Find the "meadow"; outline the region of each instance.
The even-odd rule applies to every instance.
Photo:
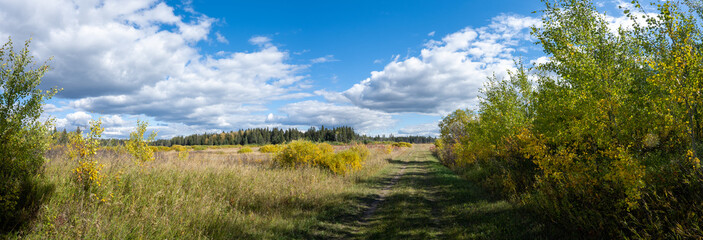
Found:
[[[361,214],[376,193],[375,179],[391,170],[389,160],[403,155],[410,150],[397,148],[389,154],[381,145],[370,149],[370,155],[360,170],[344,175],[334,174],[328,170],[312,167],[285,168],[275,165],[272,160],[273,154],[255,151],[251,153],[237,153],[239,148],[226,148],[199,150],[191,150],[187,158],[179,158],[178,151],[165,151],[155,152],[154,159],[143,166],[135,165],[127,152],[116,148],[97,150],[95,157],[103,164],[102,173],[105,177],[100,186],[93,191],[84,191],[72,178],[76,163],[68,158],[65,148],[55,147],[46,154],[48,160],[44,166],[45,184],[49,186],[35,218],[26,229],[5,237],[19,236],[30,239],[75,239],[79,238],[98,239],[130,239],[134,238],[167,239],[198,239],[205,238],[224,239],[241,238],[264,239],[293,238],[339,238],[349,234],[349,226],[360,219]]]

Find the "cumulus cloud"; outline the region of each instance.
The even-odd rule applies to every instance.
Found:
[[[279,123],[285,125],[332,126],[351,126],[360,131],[365,132],[370,130],[387,129],[391,128],[395,123],[390,114],[383,112],[346,105],[338,105],[316,101],[305,101],[288,104],[279,109],[287,116],[276,117],[270,114],[271,122]]]
[[[92,119],[92,116],[83,111],[79,111],[67,115],[66,117],[67,123],[73,126],[75,126],[84,127],[88,125],[90,120]]]
[[[43,85],[64,87],[57,97],[72,99],[68,106],[79,111],[66,116],[64,125],[85,124],[86,111],[112,115],[107,121],[116,125],[123,123],[113,115],[145,115],[160,121],[196,125],[206,129],[244,127],[263,123],[266,116],[259,116],[254,113],[267,110],[264,104],[270,101],[306,97],[312,94],[299,92],[309,86],[298,73],[306,67],[286,63],[289,59],[289,53],[274,46],[269,37],[254,36],[248,41],[259,48],[252,52],[219,53],[214,56],[202,53],[196,45],[212,34],[211,27],[217,20],[193,11],[178,15],[173,7],[162,1],[127,0],[81,1],[60,0],[52,1],[27,0],[23,1],[0,1],[0,37],[13,36],[16,40],[33,36],[32,51],[40,60],[53,56],[52,69],[43,80]],[[224,43],[228,40],[218,32],[214,32],[216,40]],[[63,110],[53,105],[46,105],[53,112]]]
[[[154,1],[80,1],[59,0],[52,1],[26,0],[28,1],[0,1],[0,37],[5,38],[10,35],[17,40],[33,38],[32,51],[40,59],[46,59],[53,56],[52,69],[43,80],[43,85],[64,87],[64,91],[59,93],[59,97],[74,98],[136,92],[145,84],[153,84],[163,79],[169,74],[182,71],[187,62],[200,57],[193,44],[206,38],[214,19],[203,16],[193,16],[187,20],[181,16],[175,16],[173,8],[162,2]]]
[[[440,40],[429,40],[418,56],[401,60],[395,59],[386,65],[383,70],[371,72],[371,76],[340,94],[347,98],[357,106],[388,112],[446,113],[458,108],[469,107],[476,103],[479,89],[489,76],[495,74],[501,78],[507,70],[513,68],[516,48],[519,44],[530,40],[529,27],[541,23],[540,19],[509,15],[502,15],[492,19],[491,25],[480,28],[466,28],[446,36]],[[326,99],[338,101],[339,95],[325,93]]]

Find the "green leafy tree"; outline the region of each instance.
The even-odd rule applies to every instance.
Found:
[[[45,161],[44,152],[48,149],[50,138],[48,131],[51,121],[41,122],[40,117],[43,111],[42,104],[59,90],[53,88],[49,90],[42,90],[38,88],[42,78],[50,67],[45,64],[37,66],[30,55],[29,46],[30,41],[26,41],[23,49],[18,52],[13,51],[12,41],[8,40],[0,49],[0,228],[11,228],[17,225],[25,213],[24,208],[31,203],[30,198],[35,189],[35,177],[41,174],[42,165]]]

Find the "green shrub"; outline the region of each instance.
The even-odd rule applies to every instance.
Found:
[[[12,41],[8,40],[0,49],[0,230],[14,228],[28,217],[27,209],[33,206],[32,196],[37,188],[38,176],[41,176],[41,170],[45,160],[44,154],[49,147],[50,138],[48,127],[52,122],[43,122],[39,120],[43,112],[42,105],[44,101],[51,98],[58,90],[54,89],[47,91],[38,89],[41,79],[49,68],[46,64],[35,68],[33,58],[29,52],[29,41],[26,42],[24,48],[18,52],[13,51]]]
[[[243,147],[237,151],[239,152],[237,153],[250,153],[254,151],[249,147]]]

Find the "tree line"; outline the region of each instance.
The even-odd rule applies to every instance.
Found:
[[[306,140],[316,142],[333,142],[348,143],[356,141],[365,143],[378,142],[398,142],[421,143],[431,143],[435,141],[435,137],[421,136],[378,136],[367,136],[356,133],[352,127],[344,126],[329,128],[322,126],[319,128],[312,127],[304,132],[294,128],[287,129],[275,128],[254,128],[227,132],[213,133],[194,134],[186,136],[177,136],[170,139],[161,139],[151,142],[150,145],[155,146],[164,146],[181,145],[185,146],[196,145],[252,145],[281,144],[297,140]],[[68,144],[70,132],[65,129],[60,131],[55,128],[50,132],[54,137],[54,141],[58,144]],[[119,146],[124,145],[125,140],[121,139],[100,139],[101,146]],[[80,133],[82,129],[78,128],[72,132]]]

